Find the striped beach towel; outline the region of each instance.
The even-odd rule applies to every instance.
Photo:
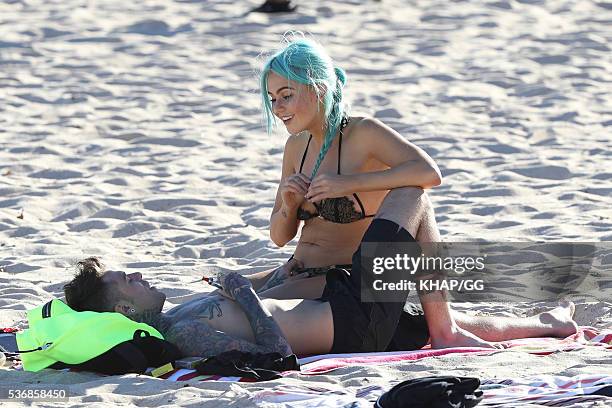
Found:
[[[583,374],[570,377],[548,375],[522,378],[481,380],[481,389],[484,393],[484,398],[480,405],[487,406],[509,406],[518,407],[530,404],[536,404],[544,406],[566,407],[587,402],[604,401],[611,402],[606,406],[612,406],[612,398],[596,394],[606,388],[612,388],[612,375],[591,375]]]
[[[572,377],[555,375],[548,375],[520,378],[497,378],[481,379],[481,388],[485,397],[479,406],[504,407],[525,407],[542,406],[561,407],[612,406],[612,397],[599,395],[612,388],[612,371],[606,375],[580,374]],[[371,407],[378,397],[402,380],[391,381],[384,386],[374,385],[348,388],[341,384],[326,382],[295,381],[253,391],[245,390],[254,406],[267,406],[272,403],[280,407],[303,408],[310,407]],[[425,349],[402,352],[362,353],[354,354],[332,354],[304,357],[300,359],[301,369],[299,373],[294,371],[283,373],[285,377],[297,379],[304,375],[313,376],[329,373],[344,367],[386,364],[417,361],[422,359],[453,354],[487,354],[501,351],[479,348],[454,348],[439,350]],[[553,353],[579,350],[589,347],[599,347],[612,350],[612,330],[599,331],[589,327],[581,327],[577,333],[564,339],[544,338],[521,339],[504,342],[505,346],[513,351],[521,351],[536,355],[547,355]],[[251,382],[254,380],[238,377],[231,377],[200,375],[195,370],[175,369],[159,377],[171,381],[204,381]]]
[[[303,357],[299,359],[301,367],[301,374],[312,375],[327,373],[343,367],[373,364],[377,365],[389,363],[415,361],[425,358],[454,354],[462,354],[475,353],[486,354],[500,351],[482,348],[463,348],[459,347],[437,350],[426,348],[420,350],[392,352],[331,354]],[[590,327],[580,327],[576,334],[563,339],[549,338],[536,338],[512,340],[503,343],[506,348],[538,355],[546,355],[562,351],[570,351],[579,350],[585,347],[595,347],[612,348],[612,330],[600,331]],[[239,377],[228,377],[204,375],[199,375],[195,370],[187,369],[176,369],[160,377],[173,381],[218,381],[249,382],[253,380]]]

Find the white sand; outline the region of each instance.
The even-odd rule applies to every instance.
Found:
[[[612,241],[610,164],[612,114],[610,40],[611,3],[595,1],[540,0],[474,1],[338,1],[300,2],[300,13],[282,16],[242,15],[259,1],[188,1],[100,2],[27,0],[0,3],[0,326],[22,325],[25,311],[61,294],[61,286],[71,277],[73,261],[89,255],[101,255],[110,267],[140,272],[156,286],[166,288],[170,307],[201,291],[203,285],[187,283],[213,270],[262,270],[285,261],[294,247],[275,248],[268,237],[268,220],[280,171],[285,134],[265,135],[260,115],[257,76],[261,52],[277,47],[282,32],[295,28],[315,34],[349,73],[348,95],[355,113],[376,116],[430,153],[441,167],[445,184],[431,191],[444,240]],[[505,351],[485,358],[450,356],[411,364],[343,369],[332,375],[286,380],[336,384],[346,387],[430,374],[470,374],[485,378],[537,374],[610,373],[610,355],[601,349],[541,357]],[[2,372],[0,382],[73,383],[71,405],[103,404],[249,406],[248,392],[280,383],[238,385],[225,383],[176,384],[133,375],[100,379],[88,374]],[[577,299],[577,319],[580,324],[610,327],[612,299],[599,299]],[[459,306],[472,312],[530,314],[532,307],[491,304]]]

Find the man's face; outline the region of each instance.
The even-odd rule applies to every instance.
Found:
[[[101,279],[106,283],[113,283],[118,293],[119,302],[123,304],[128,301],[133,307],[136,313],[141,313],[148,311],[161,312],[166,296],[166,295],[155,288],[150,286],[147,281],[142,279],[142,275],[139,273],[126,274],[120,271],[106,271]]]

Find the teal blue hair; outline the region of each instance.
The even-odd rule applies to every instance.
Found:
[[[324,140],[311,175],[314,178],[324,157],[329,149],[345,115],[346,108],[343,98],[343,88],[347,81],[345,71],[338,67],[334,67],[332,60],[323,47],[314,41],[306,38],[290,41],[285,48],[272,55],[263,67],[260,79],[260,84],[264,118],[269,135],[276,123],[268,93],[267,79],[270,71],[290,80],[312,87],[323,103],[325,120],[324,128],[325,132]]]

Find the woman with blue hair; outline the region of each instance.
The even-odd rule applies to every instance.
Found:
[[[414,197],[418,198],[419,216],[426,224],[420,228],[421,237],[417,237],[418,230],[411,231],[415,237],[431,241],[439,241],[432,214],[425,208],[429,203],[423,189],[440,185],[441,179],[440,172],[432,158],[425,152],[376,119],[349,116],[344,94],[347,77],[343,69],[336,66],[323,47],[311,39],[300,37],[272,56],[265,64],[261,74],[260,82],[264,119],[269,133],[282,122],[290,135],[285,145],[281,179],[271,217],[271,238],[281,248],[296,236],[301,222],[303,226],[293,259],[308,267],[320,267],[349,264],[353,253],[389,190],[404,187],[412,187]],[[260,289],[266,289],[279,281],[273,279]]]
[[[263,110],[268,133],[281,122],[290,134],[285,146],[281,177],[270,221],[271,239],[280,247],[293,240],[302,224],[300,237],[292,258],[282,267],[248,276],[261,297],[285,299],[302,298],[329,301],[334,322],[334,332],[352,332],[361,327],[355,337],[374,336],[389,349],[411,349],[423,347],[430,338],[433,347],[464,346],[493,347],[488,342],[527,334],[525,324],[508,320],[507,324],[478,320],[450,310],[443,291],[419,292],[422,310],[415,305],[404,306],[404,302],[372,308],[361,302],[360,276],[372,275],[362,265],[360,242],[441,242],[431,204],[424,190],[441,184],[441,174],[433,158],[377,119],[349,116],[344,94],[347,77],[345,72],[334,63],[321,44],[302,36],[289,42],[284,48],[270,57],[263,67],[260,82]],[[403,333],[414,333],[410,338],[393,336],[395,326]],[[387,327],[384,334],[378,328]]]

